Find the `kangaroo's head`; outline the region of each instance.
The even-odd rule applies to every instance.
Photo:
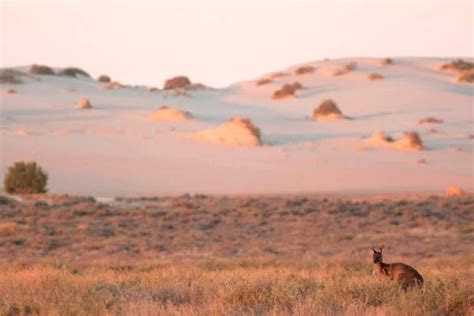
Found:
[[[377,264],[378,263],[382,263],[383,261],[383,257],[382,253],[384,246],[381,246],[379,249],[373,248],[370,249],[373,251],[373,263]]]

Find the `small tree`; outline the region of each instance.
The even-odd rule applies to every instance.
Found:
[[[38,193],[46,193],[48,189],[46,189],[48,177],[47,173],[35,162],[28,162],[28,163],[21,161],[22,162],[17,162],[12,166],[9,167],[4,180],[5,191],[9,193],[21,193],[25,194]]]

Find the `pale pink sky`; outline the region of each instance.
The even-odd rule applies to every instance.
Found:
[[[161,86],[164,79],[177,74],[187,75],[193,80],[216,86],[224,86],[236,81],[255,78],[261,74],[298,63],[325,58],[368,56],[380,57],[391,56],[473,56],[473,4],[470,0],[420,1],[413,0],[295,1],[156,1],[12,1],[0,0],[1,18],[0,62],[3,67],[38,63],[61,67],[66,66],[82,67],[94,76],[105,73],[125,83],[156,85]]]

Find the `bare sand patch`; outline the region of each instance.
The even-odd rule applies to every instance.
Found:
[[[231,147],[254,147],[262,145],[260,129],[252,123],[250,119],[238,117],[235,117],[217,127],[197,132],[189,135],[189,138],[199,141],[204,142]]]

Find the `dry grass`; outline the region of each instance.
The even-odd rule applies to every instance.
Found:
[[[276,72],[274,73],[273,73],[269,76],[272,78],[279,78],[287,76],[291,75],[290,74],[285,72]]]
[[[302,66],[296,69],[295,72],[296,75],[300,75],[312,73],[316,70],[315,69],[313,66],[309,66],[309,65],[307,66]]]
[[[442,119],[440,119],[433,117],[426,117],[428,118],[420,119],[418,122],[418,124],[440,124],[444,122]]]
[[[85,77],[90,78],[90,75],[82,69],[74,67],[69,67],[60,71],[58,74],[59,75],[71,77],[77,78],[75,77],[81,76]]]
[[[104,83],[108,83],[111,82],[111,78],[109,76],[105,75],[100,75],[97,80],[100,82]]]
[[[442,66],[441,69],[442,70],[457,72],[462,72],[474,69],[474,63],[465,61],[461,59],[456,60]]]
[[[458,196],[432,196],[383,198],[363,196],[350,198],[313,196],[225,196],[187,195],[172,197],[123,198],[106,205],[86,197],[43,195],[24,196],[25,201],[19,202],[0,196],[0,315],[38,314],[43,315],[266,315],[284,314],[305,315],[472,315],[474,303],[473,271],[474,195],[466,193]],[[403,292],[393,283],[380,281],[372,276],[369,246],[386,244],[390,250],[386,262],[402,261],[415,267],[425,278],[424,289]]]
[[[0,69],[0,84],[18,84],[22,83],[21,77],[25,75],[21,72],[14,69],[11,69],[7,68],[5,69]]]
[[[330,99],[325,99],[327,100],[322,101],[318,107],[314,109],[313,114],[313,119],[318,120],[329,118],[334,119],[339,119],[343,117],[341,111],[337,105],[334,101]]]
[[[50,67],[45,65],[38,65],[34,64],[36,65],[32,65],[29,70],[29,73],[39,75],[55,75],[55,74],[54,70]]]
[[[461,83],[473,83],[474,81],[474,69],[469,69],[471,70],[465,70],[461,72],[458,76],[456,80]]]
[[[385,66],[393,64],[393,60],[390,58],[385,58],[381,60],[380,63],[383,66]]]
[[[263,78],[256,81],[256,86],[266,85],[272,83],[273,81],[271,79],[267,78]]]
[[[273,96],[272,94],[272,99],[277,100],[295,96],[295,91],[300,90],[304,89],[304,88],[301,83],[300,83],[296,81],[290,84],[285,84],[279,89],[274,91]]]
[[[335,76],[339,76],[344,75],[352,71],[357,67],[357,63],[355,62],[350,62],[348,63],[334,71],[333,75]]]
[[[150,266],[114,266],[83,269],[76,269],[58,264],[40,265],[23,268],[5,268],[0,270],[0,313],[6,315],[28,314],[89,315],[271,315],[279,314],[306,315],[332,315],[336,314],[355,315],[468,315],[473,312],[474,290],[471,280],[473,271],[471,260],[423,261],[418,265],[426,280],[424,289],[405,292],[398,289],[393,283],[380,281],[371,276],[371,265],[368,261],[302,262],[288,264],[262,259],[228,260],[211,260],[191,264],[171,265],[158,263]]]

